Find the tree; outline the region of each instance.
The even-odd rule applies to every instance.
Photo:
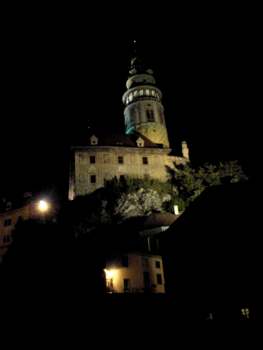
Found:
[[[178,201],[179,206],[181,206],[181,210],[188,206],[190,202],[194,201],[207,187],[221,185],[227,183],[234,183],[247,180],[247,178],[237,161],[230,161],[226,162],[221,162],[218,164],[212,164],[206,163],[202,166],[195,168],[189,164],[183,165],[178,165],[174,164],[174,168],[167,167],[167,170],[170,176],[170,180],[175,192],[177,195],[173,196],[174,201]]]

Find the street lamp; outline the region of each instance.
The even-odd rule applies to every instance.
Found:
[[[37,207],[39,211],[40,212],[44,214],[49,210],[50,206],[50,205],[46,200],[42,199],[41,201],[40,199],[37,205]]]
[[[44,199],[40,199],[36,204],[36,210],[41,221],[44,223],[46,222],[47,215],[49,214],[51,209],[51,205],[50,202]]]

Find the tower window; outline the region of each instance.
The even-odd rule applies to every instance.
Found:
[[[143,164],[146,165],[148,164],[148,158],[147,157],[143,157],[142,160]]]
[[[124,163],[124,159],[123,156],[118,156],[118,162],[119,164],[123,164]]]
[[[153,89],[151,92],[152,96],[155,96],[155,91]]]
[[[96,183],[96,175],[90,175],[90,183]]]
[[[147,120],[149,122],[154,122],[154,114],[153,110],[146,110]]]
[[[143,96],[143,90],[140,90],[139,92],[140,96]]]
[[[150,95],[150,90],[148,89],[146,89],[146,95]]]
[[[94,156],[90,156],[90,164],[95,164],[96,162],[96,157]]]

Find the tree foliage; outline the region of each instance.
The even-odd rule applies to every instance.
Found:
[[[235,183],[241,181],[247,180],[247,178],[237,161],[231,161],[227,162],[221,162],[217,164],[211,164],[207,163],[202,166],[195,168],[188,164],[184,165],[174,165],[174,168],[166,167],[170,176],[170,180],[175,192],[174,201],[178,200],[178,203],[182,210],[189,205],[189,203],[196,199],[205,189],[211,186],[216,186],[228,183]]]

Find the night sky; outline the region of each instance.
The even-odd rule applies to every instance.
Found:
[[[68,172],[68,152],[71,144],[78,144],[89,132],[89,126],[110,131],[124,131],[122,96],[124,92],[131,53],[131,41],[137,39],[139,49],[146,57],[155,74],[157,85],[162,91],[168,130],[171,144],[178,149],[182,140],[188,141],[193,162],[197,162],[238,159],[249,175],[254,176],[256,156],[252,153],[257,144],[258,132],[255,123],[260,115],[258,105],[259,98],[258,77],[260,45],[258,23],[243,8],[242,15],[221,11],[210,16],[202,15],[175,13],[173,19],[162,17],[162,21],[150,20],[145,23],[150,26],[145,29],[143,21],[128,20],[117,25],[115,21],[100,19],[95,24],[86,19],[56,17],[51,20],[41,17],[28,20],[13,18],[3,32],[1,75],[1,128],[0,151],[1,160],[0,193],[40,190],[55,186],[62,195],[67,188]],[[116,28],[112,29],[113,21]]]

